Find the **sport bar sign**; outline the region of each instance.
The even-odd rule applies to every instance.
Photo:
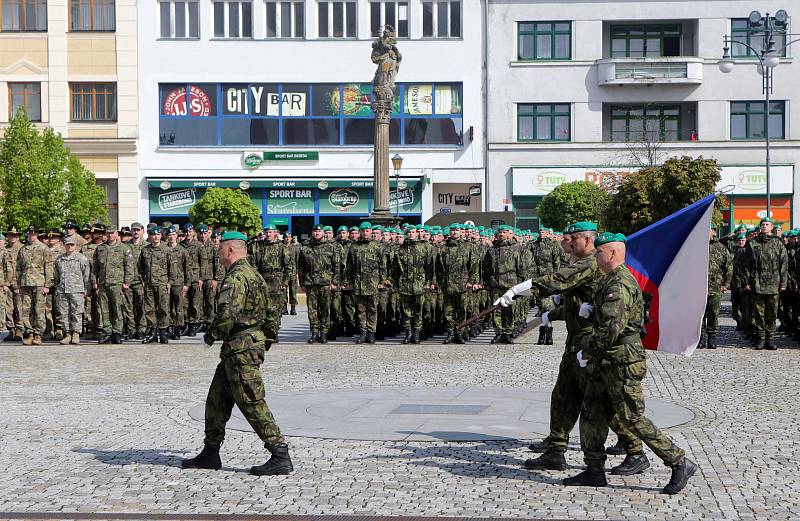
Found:
[[[268,151],[263,153],[263,160],[268,161],[319,161],[319,152],[315,151],[298,151],[288,152]]]

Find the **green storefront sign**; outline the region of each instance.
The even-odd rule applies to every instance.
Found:
[[[369,211],[369,200],[371,189],[346,187],[338,187],[319,191],[319,210],[320,214],[367,214]]]
[[[319,161],[319,151],[296,151],[292,152],[266,151],[263,154],[263,161]]]
[[[151,185],[149,189],[149,214],[151,215],[186,216],[193,205],[204,196],[207,188],[201,187],[178,187],[170,186],[166,189],[161,188],[157,183],[155,186]],[[248,190],[247,192],[254,204],[261,208],[262,195],[260,190],[256,191]],[[240,188],[237,183],[236,188]]]
[[[267,214],[300,215],[315,215],[314,200],[314,190],[310,188],[273,188],[266,190],[267,204]]]

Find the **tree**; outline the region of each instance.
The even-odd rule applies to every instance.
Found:
[[[4,229],[14,226],[20,229],[32,224],[42,227],[62,227],[67,219],[79,223],[103,221],[108,220],[105,191],[96,184],[95,175],[85,168],[64,144],[62,137],[51,128],[47,128],[40,132],[30,121],[24,109],[20,109],[12,119],[4,134],[4,138],[0,144],[0,222]]]
[[[538,214],[544,225],[559,230],[575,222],[586,221],[600,222],[610,197],[608,193],[593,183],[585,181],[576,181],[561,184],[543,198],[537,209]]]
[[[193,223],[203,223],[215,227],[223,227],[229,230],[236,230],[246,232],[249,236],[260,230],[262,225],[260,210],[251,200],[248,194],[242,190],[229,188],[209,188],[204,195],[189,211],[189,216]]]
[[[616,193],[612,195],[605,214],[604,227],[608,230],[630,234],[643,228],[691,204],[715,191],[720,178],[721,170],[715,159],[694,158],[684,156],[680,158],[669,158],[663,165],[645,169],[627,176]],[[724,196],[718,194],[712,221],[719,225],[722,221],[720,208],[724,206]]]

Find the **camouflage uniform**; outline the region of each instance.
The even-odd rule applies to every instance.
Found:
[[[259,367],[264,361],[265,351],[270,345],[262,328],[269,303],[269,294],[265,281],[246,259],[240,259],[231,266],[220,286],[217,312],[205,338],[206,342],[223,341],[220,353],[221,362],[217,366],[207,396],[205,410],[205,445],[218,445],[224,442],[226,425],[235,404],[269,451],[286,443],[264,399],[265,394],[263,381]]]
[[[63,318],[60,313],[55,295],[55,288],[50,286],[50,290],[46,297],[46,319],[45,334],[57,336],[63,334],[62,323],[63,325]],[[52,262],[59,256],[66,252],[63,243],[59,240],[53,245],[48,246],[50,250]]]
[[[646,374],[646,358],[640,337],[643,325],[643,298],[641,290],[625,264],[621,264],[607,274],[595,291],[592,301],[594,308],[592,315],[593,331],[585,337],[582,348],[584,357],[590,360],[591,373],[584,397],[580,415],[581,444],[587,466],[593,468],[603,468],[606,457],[605,446],[609,425],[615,415],[623,427],[646,444],[670,468],[683,462],[684,453],[645,416],[645,405],[642,387],[642,381]]]
[[[436,263],[436,275],[444,297],[444,320],[448,334],[460,333],[455,327],[467,318],[465,314],[466,310],[465,295],[467,291],[467,285],[477,282],[481,264],[480,260],[475,258],[474,250],[462,240],[449,237],[444,246],[439,253]]]
[[[158,245],[149,242],[142,250],[138,266],[144,289],[145,301],[145,316],[147,320],[147,325],[151,330],[156,328],[165,329],[169,326],[169,305],[168,276],[167,272],[169,255],[168,247],[162,243]]]
[[[45,329],[46,311],[46,299],[41,289],[53,287],[53,261],[49,248],[42,243],[38,241],[26,245],[21,248],[18,254],[16,266],[16,273],[21,299],[21,313],[22,323],[28,335],[33,335],[39,342]]]
[[[492,248],[488,249],[483,258],[483,279],[491,291],[491,298],[495,300],[500,297],[510,288],[526,279],[524,264],[523,253],[516,241],[512,240],[502,240],[497,238]],[[496,335],[510,335],[514,328],[514,307],[510,306],[501,308],[494,312],[494,327]]]
[[[406,239],[391,259],[390,270],[395,287],[399,295],[403,326],[407,334],[415,335],[415,341],[422,330],[423,308],[424,298],[426,290],[434,280],[434,260],[425,244],[417,240]]]
[[[385,263],[386,261],[382,244],[376,241],[360,239],[351,245],[346,264],[347,274],[347,283],[353,287],[353,294],[356,305],[361,333],[375,334],[377,323],[377,309],[378,285],[382,283],[381,275],[386,271]]]
[[[96,291],[91,284],[85,296],[84,316],[85,324],[85,330],[94,334],[100,327],[102,323],[101,310],[100,312],[99,299]],[[98,247],[103,242],[88,242],[81,247],[81,252],[92,265],[93,263],[94,255]],[[94,274],[92,277],[94,282]]]
[[[733,252],[731,287],[732,317],[737,323],[737,330],[741,330],[749,325],[749,315],[747,305],[748,294],[743,290],[747,283],[747,278],[743,263],[744,255],[747,250],[746,246],[739,246],[737,245]]]
[[[339,280],[342,269],[341,249],[333,242],[325,240],[317,240],[312,237],[302,246],[298,257],[297,268],[299,283],[306,290],[309,324],[312,335],[317,332],[322,336],[327,335],[330,325],[331,285],[339,285]]]
[[[706,307],[703,322],[703,328],[708,338],[708,345],[710,348],[713,344],[713,338],[717,333],[721,295],[721,288],[730,286],[732,274],[732,256],[726,247],[716,240],[712,240],[709,245],[708,293]]]
[[[190,333],[195,332],[200,323],[204,322],[203,311],[203,291],[200,274],[200,254],[201,244],[197,239],[187,240],[181,242],[181,246],[186,250],[187,258],[187,284],[189,288],[185,300],[187,313],[186,318],[191,329]]]
[[[144,301],[144,287],[138,270],[139,260],[142,251],[148,242],[141,240],[137,243],[132,241],[127,244],[131,250],[132,256],[133,274],[131,283],[127,289],[123,288],[123,293],[125,300],[125,319],[127,326],[127,330],[132,333],[138,338],[145,332],[146,323],[144,313],[145,306]]]
[[[788,275],[788,259],[786,250],[781,241],[778,237],[759,234],[757,238],[748,242],[748,248],[745,257],[745,264],[748,276],[748,283],[752,292],[755,331],[756,335],[755,344],[762,338],[767,345],[775,333],[779,292],[786,288]]]
[[[290,269],[291,275],[288,282],[288,303],[291,307],[293,311],[297,305],[297,290],[298,286],[297,273],[297,265],[300,248],[300,245],[293,242],[285,243],[284,241],[284,247],[288,250],[291,263]]]
[[[273,242],[265,240],[253,245],[252,264],[265,281],[268,294],[266,313],[265,331],[268,341],[273,342],[278,338],[278,334],[281,324],[281,316],[286,304],[286,290],[289,280],[296,275],[293,270],[294,264],[291,251],[280,242]]]
[[[173,332],[173,336],[177,336],[185,325],[185,317],[184,308],[186,296],[184,293],[184,288],[188,288],[190,281],[190,269],[188,255],[185,248],[177,244],[171,247],[167,244],[168,254],[168,275],[169,293],[170,325],[174,328]]]
[[[214,275],[217,268],[218,261],[216,248],[209,239],[205,244],[201,242],[199,252],[199,272],[200,278],[203,282],[203,321],[207,324],[212,321],[214,314],[216,295],[216,287]]]
[[[22,242],[17,242],[16,244],[8,246],[2,268],[8,289],[4,296],[5,314],[5,323],[9,333],[9,338],[13,340],[21,340],[22,331],[21,302],[21,296],[18,289],[16,270],[16,265],[19,252],[22,247]]]
[[[76,252],[71,255],[62,254],[55,261],[54,287],[60,314],[63,321],[60,325],[66,335],[77,334],[81,332],[83,324],[84,303],[84,295],[90,286],[91,280],[91,265],[83,254]]]
[[[130,285],[133,279],[135,269],[131,249],[126,245],[118,241],[114,245],[102,244],[96,249],[93,260],[93,269],[94,281],[97,285],[97,291],[103,322],[102,330],[107,334],[118,335],[122,334],[124,321],[122,316],[123,304],[123,285]]]

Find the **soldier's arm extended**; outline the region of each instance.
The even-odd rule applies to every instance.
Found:
[[[560,293],[579,286],[596,275],[597,268],[595,263],[587,257],[571,265],[567,265],[552,273],[532,279],[532,292],[544,296]]]

